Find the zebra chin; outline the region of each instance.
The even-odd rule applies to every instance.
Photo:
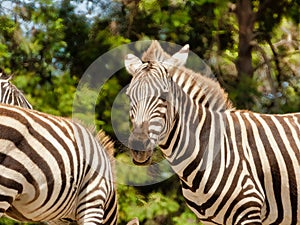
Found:
[[[130,151],[132,156],[132,160],[135,165],[142,166],[150,165],[152,161],[152,158],[153,150],[135,150],[131,149]]]
[[[129,143],[128,141],[130,152],[131,152],[132,160],[135,165],[145,166],[151,164],[153,151],[155,147],[155,144],[151,142],[149,138],[148,139],[147,134],[138,132],[134,132],[130,135],[129,139]]]

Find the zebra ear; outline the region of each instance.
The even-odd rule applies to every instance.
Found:
[[[141,60],[136,56],[132,54],[127,54],[129,55],[126,55],[124,63],[125,63],[126,70],[133,76],[134,76],[137,69],[143,64]]]
[[[179,64],[178,67],[179,65],[181,66],[185,65],[186,62],[188,57],[189,51],[189,45],[187,44],[182,48],[178,51],[178,52],[173,55],[172,54],[172,58],[176,59],[177,60]]]
[[[165,60],[164,64],[166,64],[168,66],[174,67],[183,66],[186,62],[188,57],[189,49],[189,45],[187,44],[182,48],[170,58],[166,60]]]

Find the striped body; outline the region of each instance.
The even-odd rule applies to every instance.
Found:
[[[30,103],[27,100],[21,91],[14,86],[14,85],[10,83],[10,79],[13,77],[4,77],[6,76],[2,73],[0,73],[0,102],[5,104],[16,105],[25,108],[33,109]]]
[[[232,107],[226,95],[217,82],[185,68],[181,66],[187,57],[187,46],[171,57],[165,56],[163,62],[156,61],[154,56],[142,57],[153,59],[143,64],[136,56],[129,55],[125,61],[126,69],[134,76],[127,90],[131,105],[130,116],[133,125],[133,129],[128,142],[132,148],[133,161],[137,164],[144,164],[149,163],[154,147],[158,145],[173,169],[181,180],[183,194],[189,207],[204,224],[300,224],[300,114],[268,115],[236,110]],[[150,54],[158,45],[154,42],[145,54]]]
[[[80,224],[116,224],[117,216],[116,195],[114,187],[110,158],[105,150],[106,146],[99,143],[88,130],[80,125],[69,120],[34,111],[7,105],[0,105],[0,191],[0,217],[4,214],[14,219],[22,221],[50,221],[65,218],[76,221]]]
[[[300,194],[300,168],[299,163],[300,157],[299,153],[300,139],[300,114],[282,115],[263,115],[249,112],[235,111],[213,112],[209,110],[198,111],[193,109],[189,115],[205,116],[205,121],[199,121],[198,126],[190,125],[186,118],[178,119],[177,123],[170,132],[174,136],[170,136],[160,144],[163,152],[182,181],[182,191],[187,203],[193,211],[204,224],[299,224]],[[181,140],[189,140],[184,142]]]

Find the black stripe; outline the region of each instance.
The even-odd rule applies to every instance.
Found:
[[[11,205],[13,201],[14,200],[12,196],[9,196],[0,194],[0,202],[6,202],[10,204],[8,205]],[[5,212],[7,210],[2,208],[2,211],[0,207],[0,209],[1,210],[0,213],[1,211]]]
[[[252,215],[260,213],[259,207],[260,209],[261,207],[262,206],[258,203],[250,200],[241,206],[234,212],[232,224],[259,224],[261,225],[261,223],[256,223],[250,221],[257,218],[257,216],[252,216]],[[252,211],[247,212],[241,219],[240,217],[243,212],[248,210],[248,209],[252,207],[257,208]],[[248,198],[245,196],[241,196],[241,199]],[[244,222],[248,221],[247,222],[247,223]]]
[[[291,200],[292,216],[293,220],[292,224],[296,224],[297,220],[296,222],[295,220],[298,214],[297,213],[297,207],[292,207],[298,205],[297,190],[297,184],[296,180],[297,180],[295,172],[295,168],[293,167],[293,163],[286,146],[285,146],[283,138],[280,134],[277,127],[274,123],[274,128],[271,123],[271,125],[272,131],[273,134],[277,144],[280,150],[280,154],[281,154],[283,158],[288,172],[289,192],[290,202]],[[293,136],[292,135],[288,133],[289,129],[287,125],[283,119],[283,117],[275,117],[278,121],[283,127],[286,133],[288,138]],[[281,196],[282,198],[285,196]],[[294,139],[293,142],[295,142]],[[284,216],[283,214],[282,217]]]
[[[44,136],[44,135],[35,130],[32,126],[27,120],[26,118],[19,114],[15,114],[12,110],[10,115],[14,118],[18,117],[19,122],[20,122],[27,126],[28,131],[32,134],[32,136],[36,138],[49,152],[54,157],[57,162],[58,167],[59,165],[61,180],[62,182],[60,187],[60,191],[56,199],[50,207],[51,208],[58,202],[62,195],[65,189],[66,185],[66,180],[65,167],[64,160],[58,150],[55,146],[54,143],[49,142]],[[57,142],[62,145],[66,153],[68,153],[69,159],[72,158],[69,152],[69,148],[63,139],[65,137],[60,137],[49,125],[37,117],[32,113],[30,113],[30,117],[36,122],[47,130],[54,138]],[[50,182],[48,182],[48,186],[49,190],[47,197],[43,203],[43,205],[48,203],[49,199],[52,194],[54,185],[53,180],[54,180],[53,175],[50,171],[48,173],[45,173],[46,177],[51,176],[49,177]],[[60,127],[57,123],[55,127]],[[45,165],[46,163],[47,162],[43,160]],[[48,169],[50,170],[50,168],[47,164]],[[65,129],[64,134],[67,133]],[[36,150],[31,149],[34,151]],[[39,163],[36,164],[39,165]],[[70,170],[73,171],[73,169]],[[72,163],[71,166],[72,168]]]
[[[20,183],[16,181],[9,178],[5,177],[1,175],[0,176],[1,185],[2,185],[10,189],[15,189],[19,195],[20,194],[21,194],[23,190],[23,185]]]
[[[196,82],[193,78],[192,81],[189,87],[188,86],[187,95],[190,95],[191,93],[191,92],[196,84]]]
[[[222,119],[224,118],[219,118],[219,115],[217,114],[213,114],[215,126],[213,127],[212,128],[210,133],[212,133],[213,132],[215,136],[214,143],[214,147],[213,149],[209,149],[208,151],[212,151],[214,156],[211,162],[206,162],[212,165],[209,176],[204,188],[204,194],[207,194],[215,182],[218,174],[219,174],[220,170],[221,158],[221,153],[222,149],[220,149],[224,146],[221,146],[222,139],[224,138],[223,134],[221,134],[221,127]]]
[[[166,150],[167,149],[168,149],[173,139],[175,133],[178,128],[179,122],[179,116],[177,113],[174,120],[174,124],[171,130],[166,143],[162,145],[160,145],[161,148]],[[177,138],[179,138],[178,136],[180,135],[178,135]],[[173,145],[176,146],[178,145]],[[180,133],[179,131],[178,133]]]
[[[46,161],[36,152],[36,149],[33,149],[29,144],[27,139],[18,131],[13,128],[1,125],[0,126],[0,139],[3,139],[8,140],[14,143],[16,147],[30,158],[34,164],[36,164],[42,171],[45,175],[47,180],[47,186],[48,188],[47,193],[47,197],[44,202],[43,204],[47,203],[49,201],[54,189],[54,178],[50,168]],[[29,123],[28,126],[30,126]]]
[[[113,225],[117,223],[118,214],[118,210],[117,203],[116,194],[114,190],[110,199],[110,200],[107,205],[106,203],[104,214],[104,219],[105,223],[103,224],[112,225]],[[111,217],[107,218],[109,214],[110,216]]]
[[[208,141],[209,139],[211,123],[211,115],[207,110],[206,114],[206,118],[200,132],[199,139],[200,137],[200,148],[198,153],[195,159],[184,169],[183,174],[183,178],[186,179],[193,172],[195,168],[197,168],[200,163],[201,159],[203,159],[203,161],[207,160]],[[201,181],[204,173],[205,167],[201,167],[196,176],[194,180],[193,179],[192,190],[194,191],[198,188]]]
[[[77,144],[76,145],[77,163],[77,169],[78,173],[76,179],[77,180],[79,184],[81,184],[86,174],[87,167],[86,162],[86,156],[87,152],[82,149],[85,149],[85,137],[83,133],[82,132],[81,127],[77,125],[76,128],[77,133],[78,137],[76,135],[76,140]],[[83,161],[83,165],[79,164]],[[82,153],[82,157],[81,155]]]
[[[225,156],[225,165],[229,159],[229,161],[228,165],[225,170],[222,178],[215,193],[216,197],[223,196],[220,203],[218,207],[215,211],[214,216],[216,216],[222,208],[228,205],[228,201],[232,195],[237,183],[238,179],[234,179],[233,182],[227,190],[224,189],[226,184],[228,184],[228,177],[231,176],[232,170],[234,163],[235,159],[233,156],[227,159],[227,153],[231,149],[230,146],[228,150],[227,145],[228,144],[231,146],[232,143],[229,144],[225,138],[224,148]],[[203,204],[205,207],[210,208],[216,200],[213,196],[210,200]],[[238,178],[237,175],[234,177]],[[223,222],[225,225],[225,220]]]
[[[276,219],[275,224],[279,224],[283,219],[283,214],[279,213],[284,211],[283,210],[283,206],[281,192],[281,185],[280,168],[273,150],[270,144],[269,139],[263,128],[262,124],[256,118],[256,117],[251,114],[249,114],[251,118],[255,123],[259,129],[258,130],[259,134],[259,138],[261,139],[264,144],[266,155],[268,159],[268,162],[270,166],[272,178],[272,184],[265,184],[268,185],[273,185],[274,197],[276,201],[276,206],[270,206],[273,207],[277,207],[278,215]],[[270,119],[265,117],[264,119],[268,125],[270,127],[273,123]],[[264,171],[264,173],[266,172],[270,172],[268,171]]]
[[[39,187],[38,184],[31,174],[31,172],[26,169],[22,163],[11,157],[2,153],[0,153],[0,164],[3,166],[11,169],[17,171],[23,175],[27,182],[33,185],[35,189],[36,192],[33,201],[36,200],[40,193]],[[2,179],[1,182],[2,184]]]

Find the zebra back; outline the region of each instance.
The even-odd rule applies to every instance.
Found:
[[[6,76],[2,71],[0,74],[0,102],[2,103],[19,106],[25,108],[33,109],[31,105],[25,97],[23,93],[14,85],[10,82],[12,76]]]

